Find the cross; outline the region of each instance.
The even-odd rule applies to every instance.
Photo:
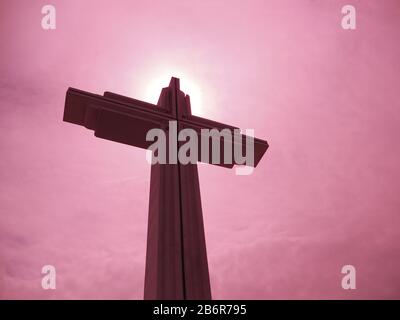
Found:
[[[180,164],[178,160],[176,164],[164,164],[156,163],[151,165],[148,227],[144,295],[144,299],[165,299],[169,300],[200,299],[211,300],[211,294],[201,202],[197,163]],[[80,125],[94,131],[96,137],[147,149],[152,143],[146,140],[146,135],[149,130],[156,128],[168,131],[169,121],[177,121],[178,129],[191,128],[201,135],[201,129],[238,129],[232,126],[191,115],[190,98],[180,90],[178,78],[171,78],[169,86],[162,89],[157,105],[152,104],[109,92],[99,95],[72,88],[67,89],[63,120],[72,123]],[[268,147],[268,142],[254,138],[254,168],[258,163]],[[226,164],[222,162],[220,166],[232,168],[235,162]],[[176,141],[178,147],[183,142]]]

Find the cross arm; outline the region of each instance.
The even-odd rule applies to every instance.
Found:
[[[176,119],[174,114],[169,113],[169,110],[161,105],[155,105],[106,91],[103,96],[72,88],[68,88],[66,96],[64,114],[64,121],[83,126],[94,131],[95,136],[101,138],[126,144],[146,149],[154,142],[146,140],[146,135],[149,130],[156,128],[167,130],[170,120],[178,120],[178,130],[191,129],[197,132],[198,140],[198,161],[230,168],[237,164],[241,164],[235,157],[235,148],[241,148],[241,155],[246,155],[247,136],[237,133],[239,128],[189,114],[181,116]],[[217,149],[220,155],[219,163],[213,163],[213,141],[202,129],[210,130],[215,129],[219,132],[228,130],[232,134],[228,144],[222,134]],[[253,138],[254,146],[254,162],[245,164],[256,167],[269,146],[266,140]],[[209,139],[208,143],[209,147],[208,158],[204,157],[201,140]],[[228,146],[230,149],[230,161],[225,158],[225,151]],[[188,98],[186,102],[190,107],[190,102]]]
[[[235,164],[238,165],[242,164],[237,161],[234,154],[236,148],[241,151],[241,155],[246,155],[246,145],[248,142],[247,136],[237,132],[240,132],[239,128],[233,126],[218,122],[196,116],[190,115],[189,117],[185,118],[180,121],[181,129],[189,128],[194,130],[197,132],[199,143],[199,148],[198,152],[199,156],[199,161],[212,164],[213,151],[212,144],[212,138],[209,138],[208,132],[213,129],[219,130],[220,138],[218,151],[220,155],[220,162],[215,164],[228,168],[232,168]],[[266,141],[252,136],[254,145],[254,163],[246,164],[251,166],[256,167],[269,146]],[[209,147],[208,154],[208,159],[204,157],[200,142],[203,139],[209,139],[208,143]],[[232,161],[230,163],[225,157],[225,149],[229,141],[229,147],[231,150],[231,157]],[[230,139],[226,142],[223,134],[220,134],[224,131],[228,130],[230,133]],[[202,129],[207,129],[205,134]]]
[[[158,111],[156,106],[137,100],[135,102],[123,103],[123,101],[117,101],[109,97],[95,94],[72,88],[68,88],[66,96],[63,121],[65,121],[83,126],[94,131],[95,136],[101,138],[118,142],[142,148],[147,149],[152,142],[146,140],[146,135],[148,131],[154,128],[167,128],[170,118],[162,112]]]

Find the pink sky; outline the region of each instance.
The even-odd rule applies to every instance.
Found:
[[[199,170],[212,291],[214,299],[321,299],[400,298],[400,164],[400,132],[400,4],[398,0],[326,1],[297,0],[251,1],[84,1],[78,0],[26,1],[2,0],[0,4],[0,151],[0,298],[76,299],[105,298],[141,299],[143,294],[150,169],[143,150],[95,138],[92,131],[62,121],[65,93],[69,86],[98,93],[108,90],[144,100],[149,85],[162,75],[184,75],[200,89],[202,101],[201,115],[243,128],[254,128],[257,137],[268,140],[270,148],[252,176],[236,176],[235,171],[201,164]],[[357,29],[349,32],[341,28],[341,7],[350,3],[357,8]],[[57,290],[44,291],[41,287],[41,267],[48,263],[57,268]],[[57,11],[57,30],[41,30],[41,7],[50,2]],[[347,264],[355,265],[357,272],[357,290],[341,289],[341,267]]]

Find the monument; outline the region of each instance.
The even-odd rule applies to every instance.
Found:
[[[198,172],[196,163],[183,164],[178,161],[177,163],[151,164],[150,191],[144,298],[149,299],[175,300],[194,299],[211,299],[211,294],[200,192]],[[97,137],[146,149],[153,143],[145,139],[149,130],[157,128],[168,131],[170,121],[177,121],[178,131],[187,128],[195,130],[200,137],[202,129],[233,130],[238,128],[232,126],[191,115],[190,98],[180,90],[178,78],[171,78],[169,86],[162,89],[157,105],[155,105],[106,91],[103,96],[71,88],[67,89],[63,121],[81,125],[93,131]],[[254,168],[258,164],[268,147],[268,142],[254,138]],[[228,163],[222,162],[216,164],[230,169],[236,162]],[[210,157],[208,162],[201,159],[199,151],[199,160],[213,164]],[[246,143],[246,137],[242,135],[243,147]],[[183,141],[175,141],[179,148]],[[220,148],[225,148],[221,143]]]

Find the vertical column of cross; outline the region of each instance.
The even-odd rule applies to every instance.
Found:
[[[180,196],[181,212],[183,262],[184,272],[185,298],[190,300],[197,299],[207,300],[211,299],[211,292],[207,256],[200,190],[197,164],[179,164]],[[190,98],[177,88],[176,93],[178,131],[184,129],[184,125],[179,120],[186,118],[190,118],[191,113]],[[178,146],[184,143],[178,141]]]
[[[181,300],[186,298],[184,280],[182,233],[179,169],[178,164],[153,164],[151,167],[149,212],[145,278],[144,299],[177,300]],[[172,111],[176,104],[175,99],[176,95],[172,88],[164,88],[159,99],[159,106]],[[168,127],[162,129],[168,132]]]
[[[211,299],[211,293],[207,257],[201,201],[197,164],[179,164],[179,159],[177,164],[153,164],[151,170],[148,238],[147,248],[145,284],[145,299]],[[178,123],[178,132],[183,128],[179,120],[190,116],[190,99],[179,89],[179,79],[172,78],[169,87],[163,89],[158,105],[170,111]],[[178,146],[178,150],[172,150],[177,153],[180,145],[185,142],[174,141]]]

